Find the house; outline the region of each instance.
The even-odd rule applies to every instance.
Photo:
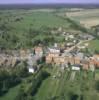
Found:
[[[28,56],[29,52],[28,50],[23,49],[19,51],[21,52],[19,53],[21,61],[22,60],[26,60]]]
[[[19,61],[17,59],[13,58],[12,57],[11,66],[14,67]]]
[[[35,47],[34,50],[36,55],[43,56],[43,48],[39,46],[37,47]]]
[[[93,55],[92,59],[93,59],[95,66],[99,68],[99,55],[97,54],[98,55]]]
[[[75,60],[74,57],[68,57],[68,62],[71,64],[75,64]]]
[[[66,43],[65,47],[67,48],[68,46],[69,48],[75,45],[75,43],[71,42],[67,42],[69,43]]]
[[[65,57],[65,63],[69,64],[67,63],[69,63],[69,58],[67,57]]]
[[[4,63],[5,61],[6,60],[1,57],[0,58],[0,65],[1,67]]]
[[[98,61],[99,61],[99,55],[94,55],[93,58]]]
[[[70,38],[70,40],[74,39],[74,35],[67,34],[65,38],[65,40],[69,40]]]
[[[99,61],[94,60],[94,63],[95,67],[99,68]]]
[[[63,64],[65,61],[65,57],[60,56],[58,57],[53,58],[53,62],[58,65],[61,64]]]
[[[84,70],[88,70],[89,68],[89,64],[82,64],[83,66],[82,70],[83,69]]]
[[[76,64],[80,64],[81,59],[78,57],[74,57],[74,61],[75,59],[74,63]]]
[[[46,56],[45,60],[46,58],[46,63],[52,63],[52,61],[53,57],[49,56]]]
[[[46,59],[46,63],[52,63],[54,58],[59,56],[59,53],[50,53],[44,58]]]
[[[89,61],[87,60],[83,60],[85,59],[81,60],[82,69],[84,70],[88,70],[89,68]]]

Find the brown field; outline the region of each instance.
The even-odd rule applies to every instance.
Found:
[[[88,20],[83,21],[85,20],[80,21],[81,24],[88,28],[92,27],[93,26],[99,25],[99,19],[86,19]]]
[[[89,28],[93,26],[95,26],[99,24],[99,9],[83,9],[83,10],[72,12],[67,12],[66,15],[71,18],[79,22],[85,26]]]

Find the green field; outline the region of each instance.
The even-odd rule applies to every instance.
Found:
[[[10,13],[12,14],[6,14],[5,16],[5,13],[0,16],[1,17],[1,21],[3,21],[0,23],[6,22],[7,23],[6,26],[11,28],[10,31],[22,34],[24,32],[26,33],[30,28],[35,29],[39,29],[43,27],[48,27],[52,28],[57,27],[68,27],[69,25],[69,23],[67,21],[55,16],[53,13],[43,12],[31,12],[31,13],[27,10],[26,12],[28,13],[24,14],[23,13],[23,12],[20,13],[19,11],[19,14],[17,10],[16,13],[18,14],[14,14],[13,15],[14,11]],[[21,20],[17,21],[15,20],[18,18]],[[20,19],[21,17],[22,19]]]
[[[12,10],[9,10],[5,11],[1,11],[0,18],[0,32],[3,34],[0,34],[0,47],[6,49],[24,48],[29,48],[33,46],[37,42],[42,41],[46,40],[47,37],[47,41],[51,39],[48,39],[51,36],[53,37],[52,35],[49,35],[48,34],[53,28],[57,28],[58,29],[59,27],[70,28],[70,23],[68,21],[56,16],[56,15],[53,14],[55,13],[49,12],[32,11],[26,10],[19,10],[21,11],[15,10],[16,11]],[[56,40],[58,39],[54,37],[55,38]],[[47,44],[48,42],[45,41]],[[60,36],[59,37],[60,39]]]
[[[54,98],[56,100],[62,100],[60,99],[68,100],[72,100],[70,96],[71,95],[75,95],[79,96],[76,98],[78,98],[77,100],[80,100],[80,96],[83,95],[83,98],[86,98],[83,100],[93,100],[94,96],[95,98],[95,94],[96,94],[94,88],[93,91],[93,95],[90,90],[91,89],[93,88],[92,79],[93,81],[93,74],[92,72],[88,72],[88,73],[85,71],[79,72],[81,73],[77,72],[76,73],[75,77],[72,81],[71,79],[70,81],[71,73],[73,73],[66,70],[61,72],[60,69],[61,68],[57,68],[57,67],[52,70],[54,71],[51,71],[52,75],[51,73],[51,77],[50,77],[44,81],[35,97],[35,100],[51,100],[49,99]],[[83,93],[85,92],[81,90],[87,88],[88,86],[89,90],[86,90],[86,94]],[[56,78],[53,78],[53,76],[56,76]],[[98,95],[96,95],[96,97],[97,98],[98,98]],[[58,76],[60,73],[60,77]],[[85,80],[84,78],[85,76]],[[75,100],[77,99],[73,99]],[[97,100],[99,99],[96,99]]]
[[[88,30],[86,29],[79,24],[68,18],[64,18],[59,16],[58,17],[56,13],[47,11],[43,12],[45,11],[25,10],[8,10],[2,11],[1,9],[0,14],[0,48],[7,49],[15,49],[26,48],[30,48],[34,46],[39,44],[40,43],[48,46],[48,45],[53,43],[56,42],[63,42],[63,37],[60,35],[51,34],[51,31],[56,29],[57,31],[61,26],[65,31],[78,32],[84,32]],[[48,40],[50,41],[47,41]]]
[[[89,42],[89,48],[93,50],[99,51],[99,40],[93,40]]]
[[[45,80],[44,80],[38,89],[37,92],[34,97],[31,98],[35,98],[32,100],[63,100],[61,99],[67,100],[71,100],[73,99],[71,98],[76,98],[72,100],[82,100],[81,98],[83,98],[83,100],[94,100],[92,99],[95,98],[95,100],[98,100],[99,96],[99,94],[96,90],[94,84],[95,84],[94,75],[93,77],[93,72],[89,71],[87,71],[75,72],[75,76],[72,80],[71,76],[74,71],[69,71],[60,69],[60,67],[56,66],[53,67],[55,68],[46,68],[48,67],[44,68],[44,69],[50,73],[50,76]],[[18,94],[20,85],[10,89],[8,93],[1,97],[0,96],[0,100],[15,100],[16,95]],[[29,84],[26,83],[26,84],[23,83],[25,86],[26,91],[29,86],[30,88]],[[96,78],[98,77],[98,73],[96,73]],[[30,77],[31,79],[34,77]],[[93,81],[94,79],[94,83]]]

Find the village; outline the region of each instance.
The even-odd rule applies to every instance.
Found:
[[[0,100],[95,100],[99,100],[99,7],[98,3],[94,5],[94,0],[92,4],[90,4],[91,0],[86,3],[82,0],[80,5],[76,0],[69,1],[57,0],[53,0],[43,1],[37,0],[38,4],[37,5],[35,0],[33,1],[34,3],[28,4],[29,0],[15,0],[10,5],[11,0],[3,0],[7,4],[1,4],[0,9]],[[61,3],[64,2],[71,2],[70,3]],[[52,2],[50,5],[50,1]]]
[[[76,71],[85,70],[89,70],[93,72],[95,71],[95,69],[99,68],[99,55],[97,54],[88,54],[88,53],[86,50],[86,53],[82,51],[84,50],[82,49],[87,50],[88,47],[88,45],[87,41],[90,41],[96,38],[91,35],[87,34],[86,35],[80,34],[76,34],[67,32],[63,32],[62,31],[61,27],[60,29],[59,27],[58,32],[62,32],[63,33],[61,34],[64,38],[65,36],[65,40],[64,44],[55,43],[54,42],[52,46],[45,47],[44,45],[40,44],[31,49],[26,49],[28,50],[22,49],[18,51],[13,51],[10,53],[4,54],[6,53],[1,53],[0,56],[0,66],[14,67],[19,63],[23,61],[25,61],[27,64],[27,66],[29,73],[33,73],[37,72],[38,69],[39,71],[40,64],[47,64],[60,67],[61,70],[69,70]]]

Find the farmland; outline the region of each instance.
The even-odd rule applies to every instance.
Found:
[[[98,18],[99,16],[99,12],[98,14],[99,10],[99,9],[81,9],[83,10],[79,10],[68,12],[65,14],[69,17],[70,17],[75,20],[79,22],[88,28],[93,27],[91,26],[95,26],[99,24],[99,19]]]
[[[56,100],[61,100],[63,98],[66,100],[70,99],[71,100],[70,94],[71,95],[73,96],[73,94],[78,96],[76,97],[80,99],[78,100],[80,100],[82,94],[84,99],[85,100],[93,100],[94,96],[95,97],[94,93],[95,95],[95,91],[93,88],[93,85],[91,84],[93,79],[93,74],[94,73],[90,72],[87,73],[83,71],[79,73],[80,72],[74,72],[76,73],[74,78],[75,79],[71,80],[71,75],[73,72],[66,71],[66,70],[61,72],[61,69],[59,72],[59,69],[57,70],[56,71],[57,67],[54,72],[53,70],[51,77],[50,77],[46,80],[44,82],[41,86],[38,92],[35,97],[35,100],[46,100],[52,98],[54,98]],[[89,88],[88,89],[87,91],[85,95],[84,91],[83,90],[81,90],[85,88]],[[93,95],[92,94],[90,90],[91,89],[93,89]],[[52,76],[56,76],[55,78]],[[90,97],[86,97],[88,96],[90,95]],[[87,83],[85,86],[86,81]],[[98,96],[97,94],[96,99]],[[85,78],[85,79],[82,78],[86,77]],[[90,83],[90,87],[89,85]],[[58,76],[59,75],[61,76]]]
[[[57,66],[53,66],[53,68],[47,67],[43,68],[50,73],[50,75],[47,79],[46,78],[43,82],[38,89],[38,90],[35,96],[31,98],[34,98],[34,100],[47,100],[51,99],[60,100],[62,99],[67,100],[73,100],[70,98],[78,98],[78,100],[80,100],[82,98],[85,100],[93,100],[94,97],[96,99],[94,100],[98,100],[99,96],[98,92],[96,92],[95,87],[95,83],[94,76],[93,72],[90,71],[86,72],[88,71],[84,71],[78,72],[74,71],[63,70],[59,67]],[[14,100],[14,99],[16,96],[19,90],[19,89],[20,84],[19,86],[13,88],[4,96],[0,98],[0,100],[6,100],[6,98],[9,98],[10,100]],[[30,84],[26,84],[25,88],[27,89],[31,84],[29,83]],[[75,72],[75,75],[73,79],[72,77],[71,79],[73,71],[74,73]],[[96,70],[96,77],[95,79],[97,78],[99,74],[98,74]],[[25,85],[25,83],[22,84]],[[94,80],[94,82],[92,81]],[[14,95],[11,95],[12,94]]]

